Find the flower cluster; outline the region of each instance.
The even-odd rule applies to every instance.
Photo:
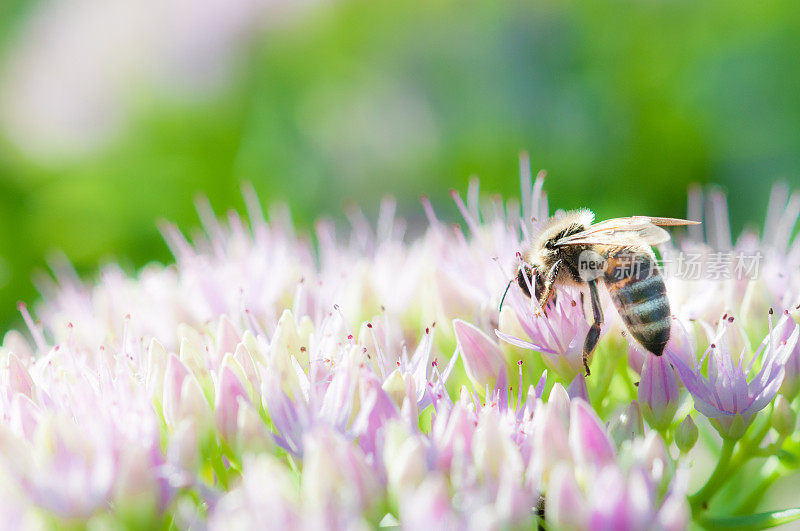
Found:
[[[550,214],[540,174],[534,181],[523,158],[522,203],[481,202],[476,181],[465,198],[453,193],[467,230],[445,224],[423,198],[430,227],[422,237],[408,242],[391,200],[384,203],[375,229],[358,210],[350,213],[352,229],[342,238],[328,221],[317,224],[314,241],[295,233],[286,209],[275,208],[267,222],[251,190],[245,190],[249,224],[233,213],[221,224],[205,202],[198,203],[205,234],[190,242],[172,225],[162,227],[176,264],[150,266],[133,277],[112,264],[95,283],[83,283],[67,264],[58,264],[34,316],[20,304],[28,330],[6,332],[0,351],[0,512],[11,527],[69,524],[93,526],[247,528],[365,528],[386,526],[487,529],[542,525],[557,529],[684,529],[693,520],[706,526],[756,510],[770,484],[796,468],[800,439],[796,424],[800,350],[793,306],[800,293],[800,269],[788,219],[796,211],[781,208],[781,191],[774,197],[767,226],[782,233],[772,239],[743,235],[738,246],[763,252],[765,271],[781,271],[780,281],[765,276],[698,286],[667,277],[673,309],[671,338],[661,358],[647,353],[626,332],[607,294],[601,294],[606,317],[591,377],[583,376],[582,347],[589,328],[585,299],[577,289],[561,287],[546,312],[512,283],[502,313],[496,309],[525,249]],[[712,252],[731,243],[723,221],[724,201],[715,195],[708,204],[714,222],[706,239],[691,233],[680,246]],[[735,482],[744,464],[778,460],[764,482],[736,497],[715,495]],[[773,525],[794,516],[795,512],[748,514],[748,525]],[[711,459],[717,462],[711,474],[694,471]],[[766,308],[781,309],[776,324]]]

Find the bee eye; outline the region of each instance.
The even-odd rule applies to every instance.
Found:
[[[544,246],[545,248],[550,250],[554,248],[554,242],[551,240],[549,240],[545,242]]]

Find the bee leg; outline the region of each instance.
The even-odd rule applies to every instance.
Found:
[[[583,362],[587,377],[590,373],[588,362],[596,346],[599,339],[601,326],[604,321],[602,309],[600,304],[599,295],[596,284],[596,279],[588,282],[591,298],[591,303],[593,314],[593,322],[585,339],[583,351]]]
[[[557,277],[562,261],[558,260],[548,272],[544,282],[544,291],[538,300],[540,306],[547,317],[547,312],[546,307],[550,300],[552,293],[552,288]]]

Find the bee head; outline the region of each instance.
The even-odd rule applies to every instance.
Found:
[[[533,287],[537,297],[544,291],[544,281],[541,275],[537,275],[537,267],[529,265],[525,262],[518,270],[516,277],[509,282],[501,300],[499,310],[500,312],[502,310],[503,302],[510,286],[515,280],[524,294],[530,298],[531,296],[531,291],[529,286]]]

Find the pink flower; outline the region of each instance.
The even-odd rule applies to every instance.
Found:
[[[240,404],[248,405],[250,401],[246,390],[239,377],[235,374],[230,356],[223,363],[215,391],[216,426],[222,436],[230,441],[235,439],[237,431]]]
[[[638,466],[628,471],[612,466],[603,468],[589,481],[579,482],[574,471],[562,463],[555,470],[548,490],[545,513],[546,521],[558,529],[613,529],[636,530],[665,529],[678,531],[686,528],[689,520],[689,512],[684,490],[676,488],[660,499],[657,485],[649,475],[646,467]]]
[[[617,451],[603,423],[585,401],[574,398],[566,415],[561,405],[548,403],[541,414],[550,416],[550,420],[536,425],[536,430],[542,430],[541,439],[549,449],[542,455],[534,454],[534,460],[543,459],[547,463],[538,469],[550,472],[543,476],[545,496],[545,520],[548,525],[560,529],[623,529],[642,530],[655,528],[680,530],[686,527],[689,516],[684,475],[670,467],[671,460],[662,441],[654,431],[643,439],[637,437]],[[563,392],[555,397],[558,402],[564,402]],[[565,429],[568,429],[568,444],[564,442]]]
[[[653,428],[664,430],[669,426],[674,417],[680,402],[680,396],[677,377],[665,356],[646,355],[638,388],[638,398],[643,416]]]
[[[453,323],[457,344],[458,351],[461,355],[468,375],[478,388],[493,384],[501,373],[506,371],[506,362],[505,357],[496,342],[486,334],[474,326],[457,318]]]
[[[277,458],[264,454],[247,457],[244,462],[242,480],[238,485],[223,497],[213,507],[209,520],[209,529],[253,529],[258,528],[295,529],[301,527],[302,520],[300,502],[300,491],[295,477]]]
[[[678,356],[667,353],[686,387],[694,398],[695,408],[709,419],[720,435],[726,438],[736,439],[742,436],[755,415],[774,399],[783,381],[785,364],[795,348],[800,334],[800,327],[792,321],[789,325],[791,332],[785,340],[771,329],[748,364],[744,358],[744,348],[740,354],[731,351],[731,335],[734,325],[732,319],[721,322],[715,338],[698,363],[691,367]],[[760,370],[753,376],[751,371],[756,359],[760,359]],[[784,316],[778,328],[786,327],[789,316]],[[702,370],[706,358],[708,362],[705,377]]]
[[[551,306],[546,317],[535,299],[527,299],[518,286],[512,286],[507,295],[505,303],[509,305],[527,337],[522,338],[496,330],[496,335],[501,339],[515,346],[540,352],[543,360],[547,366],[569,381],[576,375],[585,373],[582,358],[584,341],[590,326],[583,314],[583,310],[576,293],[568,289],[559,290],[555,304]]]
[[[673,317],[672,321],[669,341],[665,348],[665,352],[669,351],[684,360],[687,364],[690,363],[696,350],[696,341],[693,335],[689,333],[685,324],[679,319]],[[644,363],[649,358],[654,356],[651,353],[642,348],[639,343],[629,338],[628,341],[628,358],[629,366],[635,371],[641,375]]]
[[[582,399],[572,400],[570,412],[570,421],[569,440],[571,451],[576,463],[580,466],[591,467],[601,467],[616,460],[616,452],[612,442],[606,431],[605,427],[589,404]]]
[[[367,514],[382,497],[382,491],[379,479],[361,450],[336,431],[323,428],[318,428],[308,434],[304,443],[305,450],[301,483],[304,514],[313,522],[326,522],[328,526],[347,528]]]

